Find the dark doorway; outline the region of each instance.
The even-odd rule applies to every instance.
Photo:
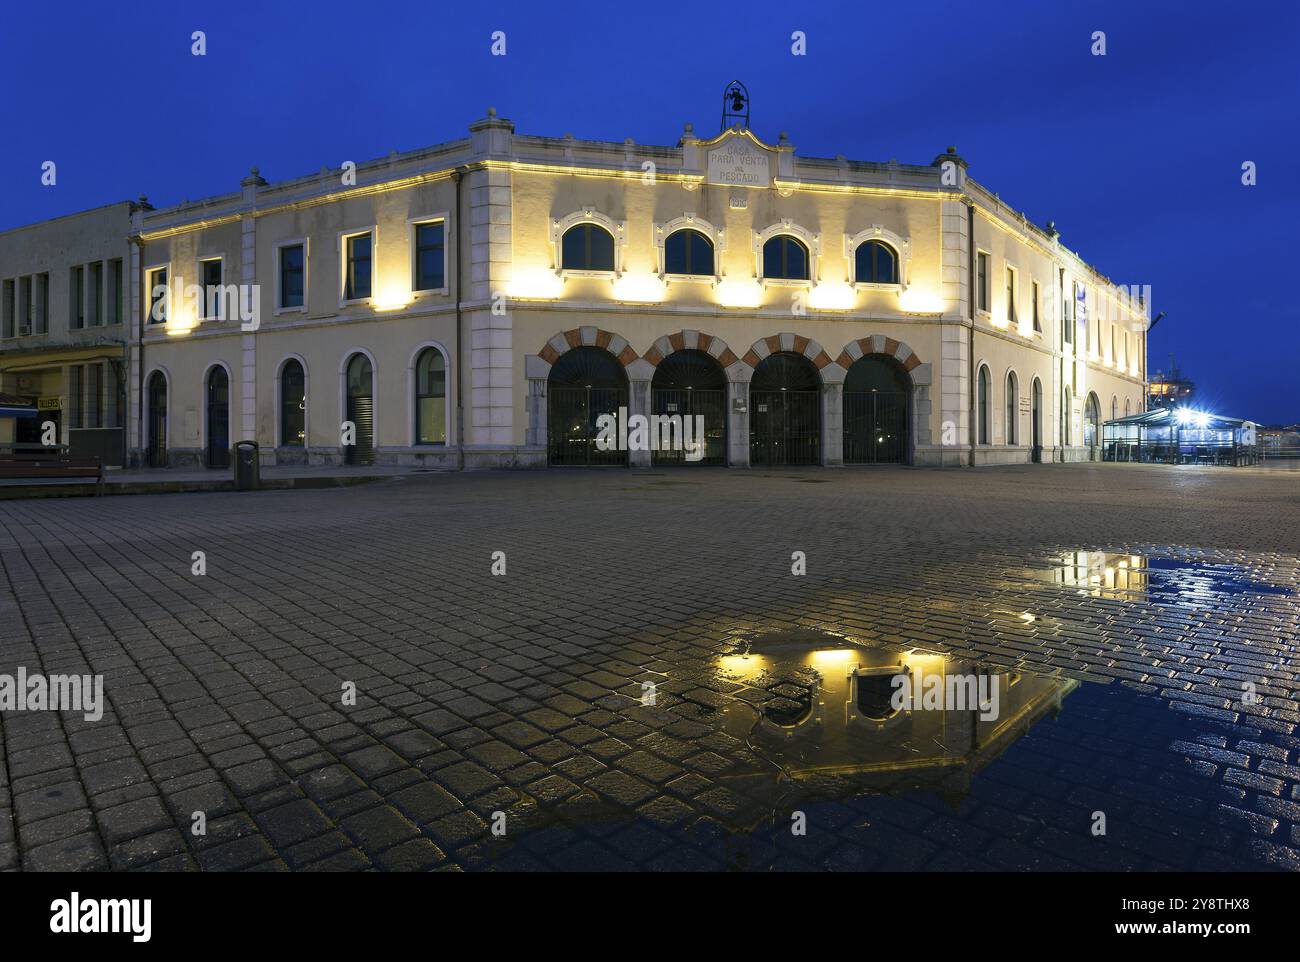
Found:
[[[604,414],[616,416],[627,404],[627,380],[621,365],[615,357],[603,349],[594,347],[578,347],[559,357],[548,376],[548,463],[557,466],[619,466],[628,464],[627,451],[618,449],[602,451],[597,448],[598,420]]]
[[[814,365],[803,355],[790,352],[781,352],[767,356],[756,368],[750,387],[750,458],[752,466],[811,465],[820,463],[821,387],[820,377]]]
[[[146,460],[150,467],[166,467],[167,419],[167,386],[165,377],[161,371],[154,371],[149,380],[147,390],[147,439]]]
[[[1042,459],[1042,388],[1041,383],[1036,377],[1032,383],[1032,459],[1034,463],[1041,463]]]
[[[704,351],[685,349],[672,353],[657,366],[652,383],[652,413],[664,417],[703,418],[704,433],[702,457],[698,460],[688,460],[684,449],[653,451],[652,462],[657,465],[695,464],[722,465],[726,464],[726,377],[716,359]],[[692,425],[692,441],[700,440],[694,433],[694,419]]]
[[[355,354],[349,362],[346,371],[346,420],[352,423],[355,432],[352,445],[345,446],[345,464],[370,465],[375,462],[374,435],[373,369],[369,358],[362,354]]]
[[[910,378],[894,358],[883,355],[865,355],[851,366],[845,379],[843,401],[843,459],[846,464],[907,463],[909,459],[908,435]]]
[[[224,368],[217,365],[209,373],[207,385],[207,438],[206,463],[209,468],[228,468],[230,464],[229,405],[229,378]]]

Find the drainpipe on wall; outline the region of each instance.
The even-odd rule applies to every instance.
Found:
[[[975,466],[976,462],[976,386],[975,381],[974,334],[977,291],[976,292],[975,260],[976,254],[974,232],[975,219],[974,204],[968,200],[968,309],[970,324],[968,331],[968,389],[969,393],[968,418],[969,453],[969,466]]]
[[[455,325],[454,346],[455,368],[453,373],[456,389],[456,418],[457,464],[458,470],[463,471],[465,467],[463,423],[462,384],[463,359],[461,355],[461,340],[462,248],[462,225],[461,180],[468,169],[463,165],[454,169],[451,174],[455,195],[454,220],[456,236],[455,251]]]

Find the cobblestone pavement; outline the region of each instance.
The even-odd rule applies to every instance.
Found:
[[[1300,606],[1300,477],[1261,470],[1048,465],[976,470],[588,471],[419,476],[336,490],[0,502],[0,674],[102,673],[107,705],[99,722],[71,712],[0,712],[0,869],[898,869],[1300,869],[1300,738],[1295,734]],[[868,652],[921,648],[1072,688],[986,752],[940,769],[880,765],[874,749],[830,771],[807,771],[754,739],[735,713],[775,696],[727,667],[752,638],[796,630],[823,632]],[[792,551],[806,552],[807,575],[792,576]],[[206,553],[206,575],[192,575],[193,552]],[[506,575],[490,572],[495,551],[506,552]],[[807,834],[791,832],[793,812],[803,812]],[[655,704],[643,705],[644,682],[656,683]],[[1105,813],[1106,835],[1094,835],[1095,812]],[[344,704],[345,684],[356,684],[356,706]]]

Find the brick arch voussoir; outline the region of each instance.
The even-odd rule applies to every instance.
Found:
[[[677,351],[688,349],[700,350],[711,355],[725,371],[740,359],[721,338],[703,331],[682,330],[676,333],[659,337],[641,357],[652,367],[656,367],[664,358]]]
[[[875,354],[881,354],[895,358],[908,373],[923,363],[913,349],[907,344],[882,335],[876,335],[856,339],[845,346],[835,361],[847,371],[856,360],[863,356]]]
[[[603,349],[614,355],[625,369],[640,357],[623,336],[596,327],[586,326],[558,332],[549,339],[537,355],[552,366],[561,356],[569,351],[580,347],[591,346]]]
[[[819,372],[834,362],[831,357],[818,342],[802,335],[786,332],[757,339],[741,359],[752,369],[756,368],[761,361],[771,354],[786,351],[801,354],[813,363]]]

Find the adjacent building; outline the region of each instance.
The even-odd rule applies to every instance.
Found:
[[[104,251],[82,261],[125,259],[128,324],[114,327],[124,357],[127,459],[134,464],[225,467],[233,440],[256,439],[264,463],[384,462],[458,468],[670,463],[743,466],[896,462],[945,465],[1101,459],[1101,422],[1145,410],[1146,305],[978,183],[954,149],[922,165],[801,157],[785,134],[769,144],[740,124],[703,139],[688,125],[672,147],[527,136],[490,110],[461,140],[274,183],[254,171],[230,194],[155,210],[142,203],[119,208],[131,225],[115,234],[105,225]],[[47,268],[4,251],[0,271],[7,278]],[[683,449],[680,430],[687,419],[703,426],[703,443]],[[4,340],[0,370],[29,342]],[[74,269],[66,255],[47,269],[53,279]],[[648,444],[635,416],[656,417]],[[84,407],[71,386],[61,380],[58,395]],[[23,396],[33,391],[4,381],[0,391]]]
[[[0,445],[65,445],[74,455],[99,456],[108,466],[125,464],[124,425],[126,421],[125,345],[128,331],[133,330],[131,310],[131,216],[137,205],[124,202],[0,233],[0,395],[8,396],[0,411]]]

